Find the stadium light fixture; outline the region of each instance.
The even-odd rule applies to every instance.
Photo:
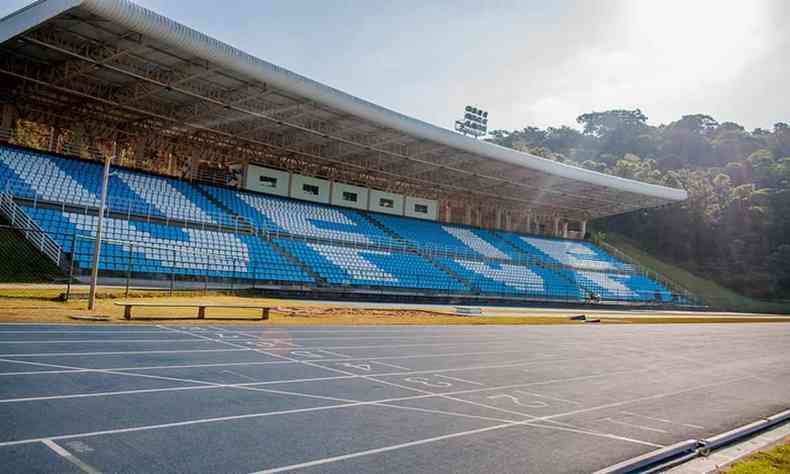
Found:
[[[488,126],[488,111],[485,111],[475,106],[467,105],[464,110],[463,118],[455,122],[455,131],[478,138],[487,134]]]

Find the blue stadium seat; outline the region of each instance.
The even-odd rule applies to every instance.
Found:
[[[203,186],[204,189],[216,199],[239,215],[245,217],[262,229],[309,237],[369,244],[381,244],[386,245],[392,243],[393,239],[354,210],[254,193],[213,186]]]
[[[423,248],[431,248],[444,253],[455,253],[463,255],[480,255],[486,257],[505,260],[517,257],[517,252],[511,247],[486,230],[454,225],[442,224],[430,221],[388,215],[377,213],[371,213],[370,216],[415,246]]]
[[[91,208],[98,208],[103,170],[101,164],[75,159],[68,159],[33,151],[0,146],[0,186],[18,197]],[[196,188],[185,182],[171,178],[146,174],[122,169],[113,169],[108,188],[108,208],[112,211],[131,215],[190,221],[212,224],[235,225],[235,219],[214,204]]]
[[[335,285],[377,287],[388,287],[457,292],[468,290],[465,286],[437,268],[421,256],[408,252],[367,249],[320,243],[312,243],[288,239],[277,239],[276,242],[306,264],[330,283]]]
[[[177,227],[158,224],[109,218],[105,220],[105,230],[100,259],[100,270],[127,271],[130,265],[135,273],[151,273],[202,276],[225,278],[243,278],[294,283],[313,283],[313,279],[300,268],[278,253],[266,241],[255,236]],[[25,211],[68,253],[74,251],[75,261],[81,268],[89,268],[92,261],[97,216],[83,215],[52,209],[25,207]]]
[[[115,168],[110,185],[109,205],[112,216],[106,222],[100,265],[102,271],[151,275],[246,279],[288,284],[383,288],[435,293],[472,294],[552,300],[583,301],[594,296],[604,301],[664,303],[678,301],[668,289],[592,243],[517,234],[353,210],[215,186],[191,184],[171,178]],[[73,258],[81,270],[91,266],[102,168],[99,164],[0,145],[0,190],[10,192],[26,212]],[[200,224],[232,225],[244,220],[267,232],[262,235],[241,232],[239,228],[213,227],[209,230]]]

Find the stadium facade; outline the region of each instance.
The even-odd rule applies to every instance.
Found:
[[[171,279],[244,282],[303,291],[352,289],[372,294],[576,301],[596,300],[658,304],[688,302],[680,290],[588,242],[583,242],[587,220],[684,201],[686,191],[600,174],[476,140],[378,106],[261,60],[126,0],[42,0],[0,20],[0,141],[0,175],[4,218],[34,229],[27,237],[61,268],[79,277],[88,262],[98,214],[101,174],[99,162],[111,156],[116,170],[110,181],[108,220],[110,240],[102,245],[101,269],[106,278]],[[38,134],[37,140],[22,139],[23,131]]]

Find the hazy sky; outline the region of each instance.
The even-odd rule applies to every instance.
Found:
[[[488,1],[276,0],[136,0],[140,4],[276,64],[374,102],[449,129],[467,102],[491,111],[490,127],[512,129],[526,126],[575,125],[575,118],[584,112],[614,108],[642,108],[652,124],[666,123],[689,113],[708,113],[720,121],[735,121],[749,128],[770,128],[777,121],[790,122],[790,0],[584,0],[552,1],[516,0]],[[27,4],[30,0],[1,0],[0,17]]]

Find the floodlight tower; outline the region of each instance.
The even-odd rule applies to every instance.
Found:
[[[455,121],[455,130],[466,135],[470,135],[476,138],[487,135],[488,115],[488,111],[485,111],[476,106],[466,105],[463,119]]]

